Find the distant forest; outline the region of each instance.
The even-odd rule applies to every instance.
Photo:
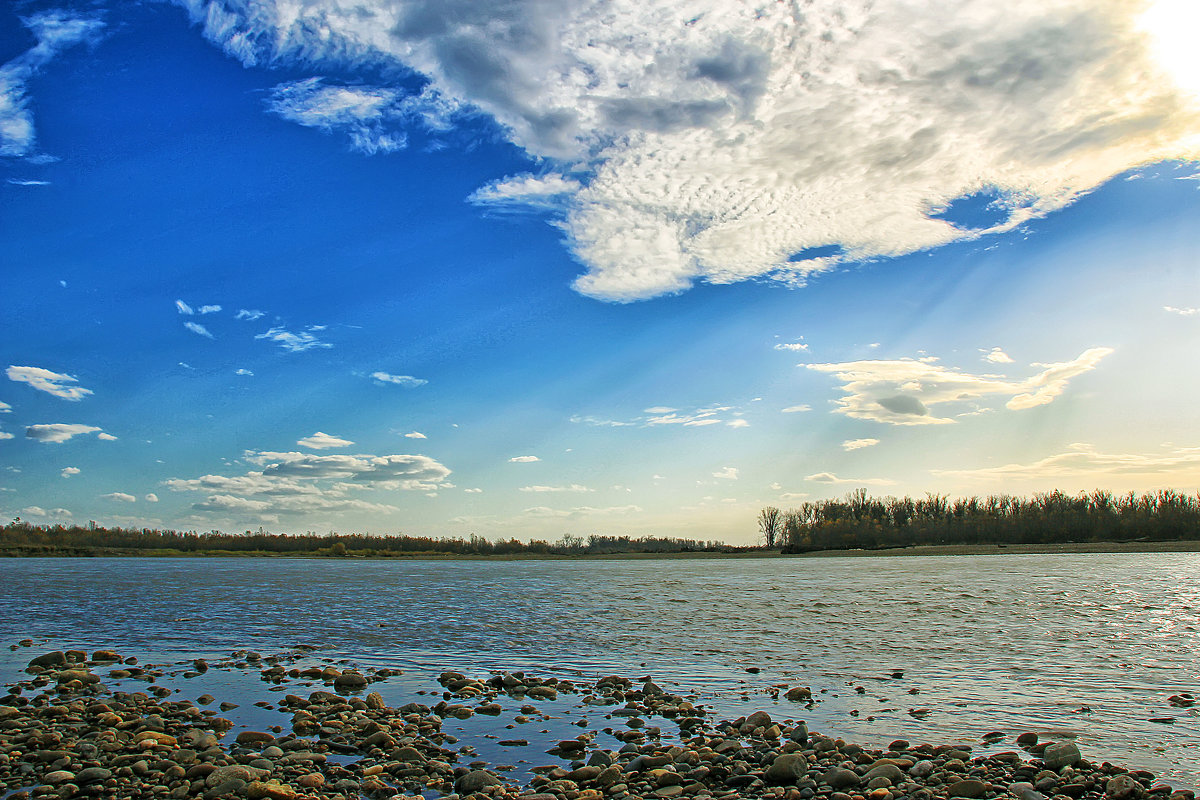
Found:
[[[214,530],[204,533],[154,529],[106,528],[91,523],[86,526],[34,525],[18,518],[0,528],[0,556],[65,555],[160,554],[202,555],[207,553],[253,555],[265,554],[339,557],[368,556],[374,557],[453,556],[575,556],[634,553],[730,552],[755,549],[733,547],[717,541],[695,541],[690,539],[593,535],[585,538],[568,534],[554,542],[538,540],[522,542],[515,539],[492,541],[473,535],[467,538],[439,538],[403,535],[376,536],[360,534],[281,534],[262,530],[231,534]]]
[[[858,489],[842,499],[807,502],[792,510],[764,507],[757,520],[767,549],[781,547],[784,554],[836,549],[876,549],[925,545],[971,544],[1048,544],[1066,542],[1158,541],[1200,538],[1200,495],[1190,495],[1170,490],[1119,495],[1104,491],[1070,495],[1057,490],[1028,498],[999,495],[952,499],[931,493],[922,499],[869,496],[865,489]]]

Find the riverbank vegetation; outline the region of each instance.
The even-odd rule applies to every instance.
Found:
[[[18,518],[0,528],[0,556],[209,555],[254,556],[301,556],[402,558],[421,557],[573,557],[624,554],[670,554],[735,552],[755,549],[733,547],[717,541],[698,541],[680,538],[589,536],[566,535],[554,542],[539,540],[524,542],[515,539],[494,541],[473,535],[467,538],[410,536],[402,534],[383,536],[356,534],[288,534],[268,532],[262,529],[240,533],[181,531],[96,526],[34,525]]]
[[[998,544],[1043,545],[1071,542],[1165,541],[1200,538],[1200,495],[1190,495],[1170,490],[1119,495],[1100,490],[1072,495],[1056,490],[1027,498],[1004,495],[950,499],[945,495],[928,494],[925,498],[870,497],[865,489],[859,489],[840,499],[806,502],[794,509],[763,508],[758,517],[759,529],[767,546],[780,546],[785,554],[844,549],[878,549],[920,546]]]

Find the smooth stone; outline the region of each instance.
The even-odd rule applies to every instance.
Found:
[[[769,727],[772,723],[772,719],[768,713],[764,711],[756,711],[746,717],[745,724],[755,728],[760,727]]]
[[[834,789],[841,789],[860,785],[860,777],[854,772],[844,768],[834,767],[825,772],[821,780],[827,785]]]
[[[488,786],[500,785],[501,781],[494,775],[484,770],[474,770],[458,778],[454,783],[454,790],[461,794],[472,794]]]
[[[81,786],[106,780],[112,776],[112,771],[101,767],[91,767],[79,771],[74,777],[74,782]]]
[[[969,779],[965,779],[953,783],[946,787],[947,794],[952,798],[982,798],[987,791],[987,785],[979,780]]]
[[[894,784],[903,780],[905,776],[902,770],[898,766],[888,763],[875,765],[862,776],[863,780],[868,782],[878,777],[886,778]]]
[[[1042,758],[1047,769],[1058,770],[1067,766],[1073,766],[1083,759],[1077,746],[1072,742],[1062,742],[1048,745],[1043,752]]]
[[[765,772],[765,776],[768,782],[780,784],[794,783],[807,774],[808,764],[806,757],[800,754],[784,754],[775,758]]]
[[[936,769],[936,764],[931,760],[919,760],[908,771],[909,775],[918,778],[926,778],[932,774]]]
[[[42,779],[44,783],[51,785],[57,785],[70,781],[75,777],[74,773],[64,770],[57,770],[45,774]]]

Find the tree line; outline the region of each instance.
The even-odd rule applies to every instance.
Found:
[[[998,495],[952,499],[945,495],[927,494],[924,498],[870,497],[865,489],[858,489],[840,499],[806,502],[794,509],[763,508],[757,520],[767,548],[780,547],[785,554],[834,549],[875,549],[924,545],[969,544],[1044,544],[1087,541],[1172,540],[1200,537],[1200,494],[1191,495],[1167,489],[1139,494],[1132,492],[1121,495],[1102,490],[1072,495],[1057,490],[1026,497]]]
[[[272,533],[262,529],[240,533],[181,531],[144,528],[103,527],[90,522],[87,526],[35,525],[18,518],[0,528],[0,555],[90,555],[112,553],[162,552],[183,554],[226,553],[341,556],[360,555],[395,557],[422,555],[466,556],[572,556],[635,553],[723,552],[739,550],[722,542],[671,538],[591,535],[585,539],[568,533],[556,541],[490,540],[473,534],[466,538],[415,536],[403,534],[376,536],[364,534]]]

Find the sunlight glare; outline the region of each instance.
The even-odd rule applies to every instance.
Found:
[[[1161,65],[1171,76],[1179,87],[1200,98],[1200,49],[1195,44],[1200,30],[1200,3],[1195,0],[1156,0],[1140,18],[1139,26],[1150,35],[1153,41],[1152,53]]]

